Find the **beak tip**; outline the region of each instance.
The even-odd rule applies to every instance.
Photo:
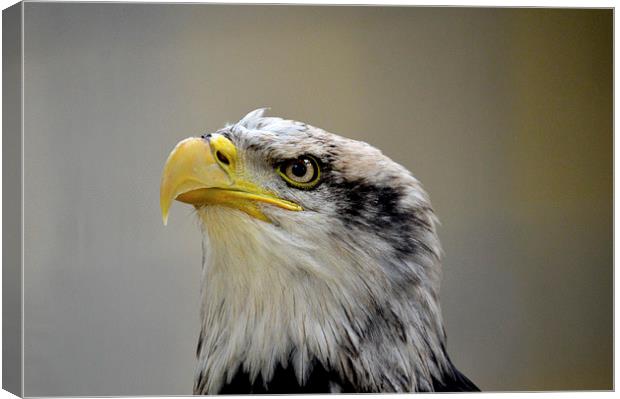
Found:
[[[162,221],[164,226],[167,226],[167,224],[169,213],[169,203],[167,200],[164,204],[164,201],[162,201],[161,210]]]
[[[168,216],[168,212],[166,211],[162,211],[162,221],[164,226],[167,226]]]
[[[165,184],[163,180],[160,193],[160,207],[163,225],[166,226],[167,224],[170,209],[171,205],[171,200],[168,190],[164,190]]]

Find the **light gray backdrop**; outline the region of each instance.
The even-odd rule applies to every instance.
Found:
[[[485,390],[608,389],[612,388],[612,11],[416,8],[26,3],[25,12],[25,395],[191,394],[198,323],[200,252],[199,230],[188,206],[173,205],[169,227],[162,227],[158,199],[160,173],[167,154],[179,139],[217,129],[259,106],[272,106],[272,114],[301,120],[337,133],[370,142],[410,169],[426,185],[442,223],[440,234],[446,252],[442,296],[449,350],[457,366]]]

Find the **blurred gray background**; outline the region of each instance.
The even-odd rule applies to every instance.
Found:
[[[169,227],[162,227],[158,201],[160,172],[171,148],[182,138],[215,130],[260,106],[272,106],[271,114],[300,120],[380,147],[387,155],[407,167],[426,185],[442,223],[440,234],[445,250],[442,302],[450,352],[456,365],[484,390],[612,389],[612,10],[485,9],[357,7],[25,3],[25,395],[191,394],[199,315],[200,233],[189,206],[173,205]]]

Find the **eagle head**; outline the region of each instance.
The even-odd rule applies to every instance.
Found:
[[[445,351],[445,339],[439,303],[440,256],[441,250],[436,231],[437,220],[422,185],[404,168],[367,143],[345,138],[301,122],[264,116],[265,109],[257,109],[231,125],[210,134],[181,141],[170,154],[163,171],[160,198],[164,224],[173,199],[195,206],[203,235],[201,331],[198,346],[194,393],[203,394],[234,392],[372,392],[437,390],[458,376]]]

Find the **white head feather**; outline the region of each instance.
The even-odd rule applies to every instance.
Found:
[[[429,389],[433,380],[447,369],[449,361],[444,352],[444,335],[438,297],[441,249],[435,230],[436,220],[426,194],[416,179],[405,169],[368,144],[340,137],[303,123],[264,116],[264,109],[259,109],[218,132],[227,135],[237,146],[246,176],[281,196],[302,205],[306,211],[296,213],[265,205],[262,210],[273,222],[265,223],[237,210],[218,206],[198,208],[203,233],[202,328],[198,352],[195,393],[216,393],[240,369],[267,382],[278,365],[292,365],[300,384],[307,378],[312,358],[344,377],[358,382],[363,390],[378,392]],[[326,170],[324,180],[316,190],[306,191],[286,186],[273,170],[273,162],[294,158],[302,154],[310,154],[323,162]]]

